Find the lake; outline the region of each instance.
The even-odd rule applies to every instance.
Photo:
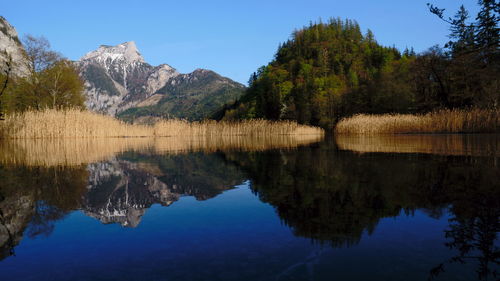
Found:
[[[313,136],[252,138],[232,137],[210,139],[138,138],[75,140],[25,140],[0,142],[0,280],[385,280],[498,280],[500,272],[500,221],[500,135],[413,135],[402,136],[318,138]]]

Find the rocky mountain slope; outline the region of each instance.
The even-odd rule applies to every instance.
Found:
[[[24,49],[18,37],[18,35],[14,27],[9,24],[6,19],[0,16],[0,70],[5,70],[6,66],[5,62],[9,61],[11,59],[13,63],[12,66],[11,74],[19,76],[23,76],[27,74],[28,70],[25,57],[24,56]]]
[[[92,110],[114,116],[118,116],[130,121],[142,116],[165,117],[175,117],[193,119],[201,119],[209,115],[224,104],[235,100],[242,95],[245,87],[240,84],[209,70],[198,69],[188,74],[181,74],[167,64],[153,66],[147,63],[139,52],[134,42],[126,42],[115,46],[104,45],[82,57],[77,63],[81,71],[81,75],[85,82],[87,101],[87,107]]]

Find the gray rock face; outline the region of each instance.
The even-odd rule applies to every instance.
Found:
[[[17,76],[24,76],[28,74],[27,62],[24,55],[24,49],[18,37],[18,35],[14,27],[9,24],[6,19],[0,16],[0,70],[5,70],[6,66],[5,62],[9,61],[9,55],[13,63],[11,73]]]
[[[165,68],[161,67],[154,67],[146,63],[141,55],[138,51],[134,42],[127,42],[116,46],[110,46],[102,45],[96,50],[88,53],[80,59],[77,63],[80,69],[82,77],[85,81],[86,104],[89,109],[113,116],[122,111],[149,97],[155,90],[158,84],[164,84],[169,75],[165,75]],[[175,69],[168,67],[168,73],[172,75],[176,74]],[[150,81],[151,87],[147,82]]]
[[[244,86],[229,79],[213,74],[211,79],[202,80],[200,87],[200,80],[207,75],[208,70],[197,70],[188,74],[181,74],[174,68],[166,64],[162,64],[158,66],[153,66],[147,63],[139,52],[134,42],[127,42],[114,46],[101,45],[97,50],[87,53],[77,63],[80,69],[81,75],[85,82],[85,92],[87,99],[86,104],[88,108],[94,111],[114,116],[128,109],[154,106],[174,95],[180,104],[186,104],[186,100],[191,94],[191,87],[206,96],[224,94],[232,90],[243,94]],[[216,99],[221,105],[226,101],[227,97],[223,96]],[[179,83],[183,83],[181,90],[177,87]],[[162,110],[162,114],[171,114]],[[213,104],[214,108],[220,104]]]

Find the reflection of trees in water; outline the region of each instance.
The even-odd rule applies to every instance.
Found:
[[[490,277],[497,281],[500,273],[498,270],[500,263],[500,249],[496,243],[500,229],[500,192],[496,192],[480,193],[472,193],[464,191],[464,201],[459,204],[454,205],[452,208],[455,215],[449,220],[450,224],[445,233],[447,239],[446,246],[458,254],[446,261],[431,270],[429,280],[433,279],[446,270],[446,265],[454,263],[464,264],[467,263],[473,263],[477,264],[476,272],[479,280],[489,280]]]
[[[106,224],[118,222],[124,225],[135,226],[140,222],[140,218],[151,205],[157,203],[167,206],[183,195],[195,196],[199,200],[205,200],[215,196],[243,181],[243,176],[236,167],[223,161],[218,154],[195,153],[184,155],[167,155],[163,156],[134,153],[127,153],[120,158],[106,162],[82,166],[60,167],[26,167],[20,166],[4,167],[0,166],[0,194],[5,199],[0,201],[0,258],[12,255],[14,247],[19,243],[23,236],[34,237],[40,235],[49,236],[54,229],[54,223],[63,218],[71,211],[82,208],[88,215],[96,217]],[[119,213],[125,217],[115,216]]]
[[[4,199],[0,201],[0,208],[3,227],[0,227],[0,244],[3,248],[0,259],[13,254],[13,247],[19,243],[25,233],[31,238],[41,234],[49,235],[54,228],[54,222],[62,218],[69,212],[79,207],[81,198],[86,189],[88,174],[84,166],[68,168],[59,167],[45,168],[37,167],[33,168],[17,167],[0,167],[0,192]]]
[[[322,243],[326,242],[336,247],[352,245],[358,243],[364,232],[372,233],[381,218],[396,216],[402,212],[411,213],[417,209],[422,209],[429,215],[437,218],[449,210],[454,217],[445,236],[450,240],[446,246],[461,252],[453,261],[458,262],[468,262],[472,253],[479,263],[478,272],[481,276],[486,276],[490,265],[498,265],[499,260],[498,251],[493,245],[497,239],[500,202],[500,177],[499,168],[495,166],[494,159],[466,157],[411,154],[368,154],[360,155],[338,151],[333,147],[324,144],[320,146],[300,148],[296,151],[273,151],[254,153],[228,153],[226,157],[241,167],[251,176],[253,191],[257,193],[260,199],[273,205],[282,220],[293,229],[296,235],[307,237]]]
[[[211,153],[195,152],[183,155],[150,155],[127,153],[121,159],[126,159],[132,162],[142,164],[146,163],[150,165],[148,167],[160,172],[156,175],[160,181],[171,187],[172,191],[178,194],[193,196],[198,200],[204,200],[212,198],[240,183],[244,180],[244,176],[237,167],[222,160],[222,153]],[[147,170],[143,164],[143,170]]]
[[[131,206],[139,206],[143,211],[154,203],[169,204],[181,195],[191,195],[200,200],[211,198],[247,178],[251,179],[252,189],[260,199],[273,205],[283,222],[292,228],[295,234],[337,247],[356,245],[364,233],[372,234],[381,218],[397,216],[403,212],[410,214],[417,209],[423,209],[429,216],[439,217],[449,209],[454,217],[446,234],[449,248],[459,251],[459,255],[448,262],[469,262],[472,256],[477,263],[479,276],[487,276],[492,265],[498,265],[499,255],[495,244],[497,240],[500,191],[500,172],[491,158],[437,156],[416,154],[356,154],[340,151],[326,143],[293,150],[277,150],[257,152],[195,153],[183,155],[153,155],[127,152],[115,161],[72,168],[55,167],[51,168],[0,168],[0,192],[6,197],[0,204],[4,219],[13,239],[0,228],[0,245],[17,244],[23,235],[33,236],[51,233],[55,221],[64,217],[69,211],[82,208],[88,213],[107,205],[113,210],[122,208],[112,202],[126,202]],[[434,272],[445,270],[447,261]]]

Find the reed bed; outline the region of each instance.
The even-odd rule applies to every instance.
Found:
[[[9,139],[0,141],[0,164],[30,166],[41,166],[45,167],[60,166],[71,166],[82,165],[106,160],[118,154],[128,151],[139,151],[144,153],[165,154],[181,154],[196,151],[209,152],[233,150],[252,151],[258,151],[278,148],[289,149],[319,141],[323,138],[318,135],[276,135],[272,136],[221,136],[217,137],[195,136],[184,136],[160,138],[67,138],[45,139]]]
[[[83,110],[75,109],[62,110],[48,109],[40,111],[30,111],[8,115],[5,121],[0,121],[0,137],[20,139],[25,138],[89,138],[112,137],[121,137],[123,136],[134,137],[151,136],[151,128],[147,126],[135,125],[130,125],[111,117],[98,114]]]
[[[208,136],[206,137],[237,135],[242,136],[289,135],[324,135],[324,131],[320,128],[302,125],[289,121],[283,121],[275,122],[263,120],[252,120],[237,122],[218,122],[214,121],[190,122],[183,120],[168,120],[157,122],[154,126],[128,124],[111,117],[77,109],[61,110],[48,109],[41,111],[31,111],[9,115],[4,121],[0,121],[0,138],[18,139],[31,138],[47,138],[51,139],[58,138],[92,138],[115,137],[155,137],[178,136]]]
[[[468,134],[412,135],[372,135],[368,136],[360,135],[345,135],[339,134],[334,137],[340,150],[348,150],[361,153],[417,153],[462,156],[473,156],[500,157],[500,136],[496,134]]]
[[[469,109],[467,110],[441,110],[422,115],[400,114],[371,115],[361,114],[341,120],[337,125],[335,129],[335,134],[356,134],[365,135],[388,134],[436,133],[500,133],[500,110],[488,109]]]
[[[321,128],[297,124],[296,122],[288,121],[271,121],[259,119],[255,120],[244,120],[237,122],[222,121],[220,122],[210,120],[199,122],[190,122],[183,120],[166,120],[158,122],[154,126],[155,136],[205,136],[209,137],[230,136],[259,136],[282,135],[322,135],[325,133]]]

